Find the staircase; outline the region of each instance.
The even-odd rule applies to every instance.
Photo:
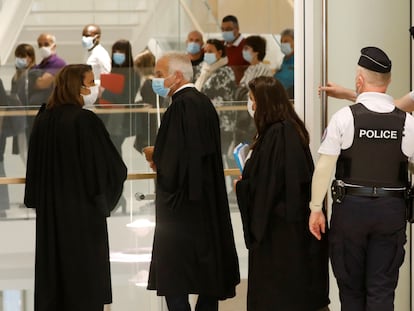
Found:
[[[159,51],[170,50],[185,50],[184,44],[187,34],[190,30],[197,29],[203,32],[217,32],[219,28],[217,21],[213,16],[207,0],[71,0],[67,1],[47,0],[0,0],[0,18],[2,27],[0,29],[0,40],[2,47],[0,54],[0,64],[7,66],[2,67],[1,76],[7,89],[11,77],[14,72],[14,48],[21,43],[33,44],[37,54],[37,37],[42,33],[46,32],[55,35],[57,42],[57,54],[68,63],[83,63],[85,59],[85,51],[81,45],[82,30],[85,25],[91,23],[99,24],[102,32],[101,39],[102,45],[109,51],[116,40],[127,39],[131,42],[134,56],[146,47],[151,39],[151,46]],[[40,62],[40,57],[36,54],[36,61]]]

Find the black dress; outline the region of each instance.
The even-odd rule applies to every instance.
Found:
[[[248,295],[248,311],[315,311],[329,304],[328,293],[328,254],[326,237],[321,241],[316,240],[308,230],[308,222],[311,179],[313,171],[313,163],[308,146],[303,146],[296,130],[290,122],[285,121],[276,123],[269,127],[257,144],[250,158],[246,163],[242,178],[237,184],[237,197],[242,216],[246,244],[249,250]]]
[[[226,192],[220,146],[220,130],[217,112],[209,99],[192,87],[186,87],[172,96],[172,103],[164,114],[156,140],[153,158],[157,168],[156,195],[156,223],[148,289],[157,290],[158,295],[202,294],[220,299],[226,299],[235,295],[235,287],[239,282],[239,268]]]
[[[35,120],[29,144],[24,204],[28,207],[36,209],[36,251],[35,274],[35,311],[102,311],[103,305],[112,302],[107,224],[106,220],[121,195],[127,169],[111,141],[102,121],[92,112],[73,104],[67,104],[48,110],[42,107]]]

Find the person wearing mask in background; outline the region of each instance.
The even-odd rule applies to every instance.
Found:
[[[141,81],[140,89],[136,98],[136,103],[152,108],[156,108],[156,95],[152,88],[152,79],[154,78],[155,58],[154,54],[148,49],[146,49],[138,54],[134,62],[135,69],[139,73]],[[134,147],[138,152],[142,153],[142,149],[145,147],[154,145],[158,126],[156,113],[146,112],[138,113],[137,127]]]
[[[105,304],[110,304],[112,300],[107,221],[121,194],[127,174],[127,169],[111,140],[101,120],[91,111],[82,107],[89,102],[96,101],[96,93],[90,91],[95,84],[91,66],[83,64],[65,66],[57,75],[53,92],[47,104],[42,106],[36,117],[29,145],[24,202],[27,207],[36,209],[35,310],[50,311],[102,311]]]
[[[235,93],[235,100],[240,101],[247,101],[248,97],[248,83],[253,79],[260,76],[273,76],[273,72],[268,64],[263,63],[263,60],[266,54],[266,41],[262,36],[253,35],[246,38],[244,47],[242,53],[244,59],[250,64],[246,70]],[[242,142],[251,142],[255,131],[254,122],[247,111],[237,111],[234,144],[237,145]]]
[[[4,162],[4,155],[7,137],[12,135],[12,130],[10,127],[10,122],[8,122],[8,117],[4,116],[0,116],[0,146],[1,150],[0,157],[0,177],[6,177],[5,167]],[[10,203],[9,199],[8,186],[6,185],[0,185],[0,218],[8,217],[6,212],[10,207]],[[9,100],[7,95],[2,81],[0,78],[0,105],[4,107],[8,105]]]
[[[222,20],[221,29],[223,38],[225,42],[226,52],[228,59],[228,64],[233,70],[235,74],[236,84],[238,85],[245,71],[249,64],[243,57],[242,53],[245,43],[245,39],[239,31],[239,26],[238,21],[236,17],[232,15],[226,15]]]
[[[200,73],[201,67],[204,57],[204,52],[203,48],[204,44],[202,33],[196,30],[189,32],[187,37],[186,44],[186,50],[190,58],[193,67],[194,75],[193,81],[197,80],[198,77]]]
[[[134,65],[132,55],[132,48],[129,41],[121,39],[115,42],[112,46],[112,68],[111,73],[113,79],[119,79],[118,82],[110,81],[111,84],[117,84],[122,80],[122,89],[118,92],[112,91],[104,85],[103,74],[101,76],[101,86],[102,94],[99,102],[105,101],[110,107],[123,108],[130,108],[134,104],[136,95],[140,85],[140,77],[134,69]],[[112,140],[120,155],[122,155],[122,144],[126,138],[136,133],[136,126],[135,113],[127,112],[123,113],[109,113],[105,119],[106,126]],[[121,196],[118,206],[122,207],[123,212],[126,210],[126,200],[124,196]]]
[[[235,287],[240,282],[238,262],[225,186],[221,150],[219,120],[215,109],[208,97],[198,91],[190,82],[193,76],[192,64],[185,53],[170,52],[162,56],[156,63],[153,90],[162,97],[172,96],[172,102],[165,112],[156,138],[155,147],[144,149],[151,168],[157,172],[156,183],[156,222],[149,275],[148,290],[157,290],[157,295],[165,296],[169,311],[190,310],[188,294],[199,294],[195,310],[218,311],[218,300],[235,297]]]
[[[111,58],[109,54],[105,48],[100,44],[101,36],[101,30],[99,26],[95,24],[88,24],[83,28],[82,35],[82,47],[88,51],[86,63],[92,66],[95,78],[95,80],[100,81],[100,77],[101,73],[107,73],[111,72]]]
[[[33,46],[24,43],[18,45],[15,49],[14,53],[15,55],[15,66],[16,70],[11,81],[11,89],[9,99],[11,105],[16,107],[21,106],[25,107],[29,105],[29,97],[33,90],[33,85],[29,79],[30,70],[35,66],[35,52]],[[12,116],[15,134],[13,138],[13,153],[15,154],[19,153],[24,163],[26,163],[27,143],[30,133],[31,127],[34,117],[32,116]]]
[[[204,63],[202,64],[201,73],[199,77],[195,83],[195,87],[202,93],[208,96],[215,107],[229,106],[233,104],[234,96],[234,92],[236,88],[235,78],[233,70],[227,66],[228,59],[225,53],[225,48],[222,41],[215,39],[208,39],[205,45]],[[230,168],[230,163],[233,159],[233,148],[232,144],[235,125],[235,111],[218,111],[219,116],[221,135],[221,147],[223,154],[223,163],[225,168]],[[231,190],[232,188],[230,175],[226,179],[228,185],[227,189]]]
[[[320,242],[308,231],[308,223],[311,179],[314,166],[309,146],[309,135],[304,124],[294,110],[282,85],[272,77],[261,76],[249,81],[249,101],[257,131],[251,149],[251,154],[244,167],[241,179],[235,182],[238,202],[241,213],[246,245],[249,251],[247,311],[316,311],[326,307],[329,303],[328,292],[328,251],[327,236]]]
[[[260,76],[272,76],[273,74],[271,69],[269,65],[263,62],[264,58],[266,55],[266,39],[260,36],[253,35],[246,38],[244,47],[242,53],[243,58],[249,63],[249,65],[240,81],[240,86],[248,89],[248,83],[253,79]]]
[[[294,29],[285,29],[281,34],[281,47],[280,45],[281,50],[284,55],[283,61],[279,70],[275,73],[274,77],[279,81],[280,81],[286,90],[290,99],[294,98]]]
[[[39,51],[39,55],[42,59],[40,63],[31,69],[30,80],[33,80],[34,89],[29,98],[30,105],[40,105],[47,102],[48,98],[52,91],[53,87],[54,78],[58,71],[66,65],[66,62],[56,54],[56,37],[50,34],[44,33],[39,36],[37,40]]]
[[[38,69],[42,69],[45,73],[49,73],[52,77],[56,75],[58,71],[66,65],[66,62],[56,54],[56,40],[55,36],[47,33],[44,33],[39,36],[37,40],[39,51],[39,55],[42,59],[40,63],[33,68]],[[53,78],[51,78],[48,85],[50,86],[53,82]]]
[[[226,102],[233,101],[233,94],[236,88],[234,72],[227,66],[228,62],[224,45],[220,40],[214,39],[208,39],[204,49],[204,61],[202,64],[200,76],[195,83],[195,87],[201,92],[208,96],[216,108],[217,107],[221,106]]]
[[[20,109],[28,104],[28,95],[29,91],[28,74],[29,69],[35,66],[35,52],[33,46],[29,44],[19,44],[15,49],[14,53],[15,57],[15,73],[12,78],[10,94],[7,95],[1,79],[0,80],[0,105],[10,107],[7,109],[16,110]],[[13,137],[12,144],[12,154],[19,154],[24,164],[26,164],[27,156],[27,139],[26,135],[27,125],[27,121],[26,116],[0,116],[0,176],[5,177],[6,175],[4,164],[4,156],[6,148],[6,141],[8,137]],[[10,208],[8,185],[0,185],[0,217],[7,217],[6,211]]]

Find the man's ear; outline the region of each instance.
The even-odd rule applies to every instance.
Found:
[[[176,71],[175,74],[176,80],[178,80],[178,82],[182,82],[184,80],[184,76],[182,72],[180,71]]]

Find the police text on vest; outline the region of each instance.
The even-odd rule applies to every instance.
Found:
[[[389,139],[393,140],[394,139],[398,139],[398,131],[394,130],[380,129],[359,129],[359,138],[378,139]]]

